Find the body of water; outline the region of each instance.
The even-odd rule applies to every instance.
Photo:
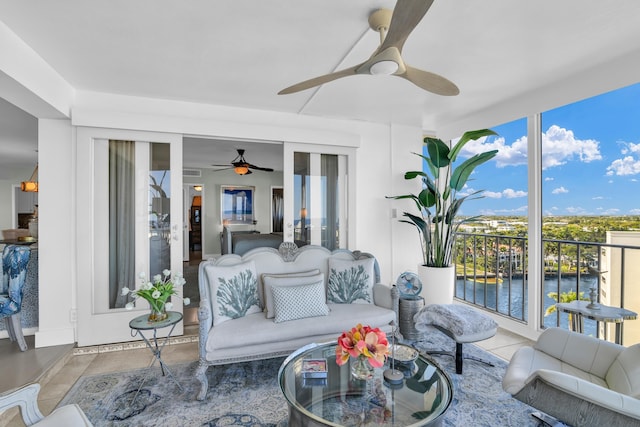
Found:
[[[458,279],[456,286],[456,297],[481,305],[485,305],[490,309],[496,310],[502,314],[509,315],[518,319],[526,320],[528,315],[527,298],[527,287],[523,282],[523,278],[512,278],[510,287],[507,280],[497,284],[477,282],[475,286],[475,301],[473,281]],[[558,283],[561,292],[575,291],[577,286],[576,277],[562,277],[559,282],[556,277],[544,280],[544,306],[545,310],[557,302],[547,295],[551,292],[558,292]],[[555,312],[543,318],[545,327],[559,326],[567,329],[569,324],[568,314]],[[588,276],[580,280],[580,291],[584,298],[588,298],[589,288],[594,284],[594,279]],[[589,335],[596,336],[597,321],[584,319],[584,332]],[[511,291],[511,303],[509,303],[509,295]]]

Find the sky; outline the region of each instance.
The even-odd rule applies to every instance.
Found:
[[[584,215],[640,215],[640,83],[549,111],[542,113],[543,212],[545,216]],[[479,166],[471,176],[463,193],[484,189],[483,199],[465,201],[460,211],[461,215],[527,215],[527,120],[523,119],[491,128],[499,135],[467,143],[455,165],[474,154],[494,149],[500,150],[494,159]]]

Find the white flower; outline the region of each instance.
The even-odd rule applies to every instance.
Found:
[[[170,276],[171,272],[170,270],[166,269],[164,269],[162,273],[165,277],[168,276]]]
[[[177,272],[174,276],[178,278],[182,278],[183,276],[182,272]]]
[[[190,303],[190,298],[187,297],[183,299],[184,305],[189,305]]]
[[[153,288],[153,284],[150,282],[146,282],[142,287],[141,289],[144,290],[151,290]]]
[[[171,302],[167,302],[166,304],[165,302],[165,307],[167,310],[171,310],[173,308],[173,304]]]
[[[154,290],[152,294],[152,298],[157,299],[161,296],[161,292],[158,290]]]
[[[121,295],[124,296],[129,294],[130,293],[130,289],[127,287],[123,287],[121,291]]]
[[[174,285],[179,286],[183,286],[186,282],[186,280],[184,278],[180,277],[176,277],[174,280]]]
[[[134,306],[133,302],[130,302],[125,305],[126,310],[131,310],[135,307]]]
[[[145,278],[146,280],[146,273],[144,272],[140,272],[138,275],[139,278],[144,280]]]

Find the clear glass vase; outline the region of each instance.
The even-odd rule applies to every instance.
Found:
[[[152,305],[150,313],[147,320],[150,322],[159,322],[164,320],[168,318],[168,315],[164,304],[161,304],[163,305],[154,308]]]
[[[367,380],[373,377],[373,367],[369,364],[368,359],[366,356],[361,355],[356,358],[351,358],[351,373],[353,378],[359,380]]]

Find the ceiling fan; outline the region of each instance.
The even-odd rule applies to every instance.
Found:
[[[272,172],[275,170],[271,168],[260,167],[249,163],[245,160],[244,155],[245,149],[237,149],[238,155],[229,164],[221,165],[211,165],[217,167],[227,167],[224,169],[220,169],[218,170],[233,169],[236,174],[241,175],[247,175],[252,173],[252,170],[258,170],[268,172]]]
[[[404,62],[401,55],[404,44],[410,34],[424,16],[431,6],[434,0],[398,0],[393,12],[387,9],[380,9],[373,12],[369,18],[369,26],[375,31],[380,32],[381,44],[368,60],[355,66],[301,82],[281,90],[278,95],[294,93],[327,83],[340,78],[360,74],[370,74],[393,75],[406,79],[422,89],[439,95],[452,96],[459,94],[459,89],[455,84],[443,77],[436,74],[411,67]]]

